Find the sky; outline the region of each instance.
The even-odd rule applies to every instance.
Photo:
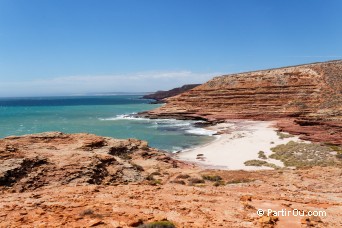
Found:
[[[284,1],[266,0],[78,0],[0,0],[0,97],[23,96],[44,96],[82,94],[92,92],[146,92],[169,89],[189,83],[202,83],[218,75],[313,62],[342,59],[342,0],[288,0]]]

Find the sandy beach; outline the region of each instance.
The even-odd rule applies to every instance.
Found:
[[[183,151],[176,155],[178,159],[198,164],[207,168],[217,168],[229,170],[250,170],[271,169],[273,168],[262,166],[246,166],[244,162],[255,159],[261,160],[258,156],[259,151],[263,151],[266,156],[272,154],[271,148],[281,144],[285,144],[292,140],[293,141],[302,141],[296,136],[281,139],[277,133],[276,128],[272,127],[274,123],[271,121],[260,121],[238,120],[232,120],[209,127],[207,128],[210,130],[217,131],[219,134],[216,140],[206,145],[192,149]],[[278,160],[268,158],[263,160],[281,167],[283,167],[283,163]]]

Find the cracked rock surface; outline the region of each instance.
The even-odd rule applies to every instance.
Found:
[[[326,227],[340,227],[342,223],[342,175],[340,167],[315,167],[298,169],[251,171],[206,170],[176,160],[171,156],[148,146],[146,142],[134,139],[122,140],[109,138],[88,134],[65,134],[56,132],[0,139],[0,227],[135,227],[150,222],[167,220],[172,222],[177,227]],[[319,217],[269,216],[258,217],[256,209],[289,210],[297,209],[303,211],[324,210],[328,215]]]

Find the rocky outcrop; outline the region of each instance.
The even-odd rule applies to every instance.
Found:
[[[166,117],[179,118],[205,119],[209,120],[246,119],[255,119],[264,120],[277,119],[286,120],[290,122],[292,133],[303,134],[306,138],[310,138],[317,141],[325,141],[337,144],[342,144],[342,60],[310,64],[266,70],[220,76],[216,77],[204,84],[182,94],[167,99],[167,104],[155,110],[151,111],[145,115],[154,118],[162,118]],[[280,120],[279,125],[283,130],[287,130],[286,126]],[[328,131],[329,133],[319,134]],[[318,134],[312,134],[318,131]]]
[[[179,87],[166,91],[158,91],[154,93],[146,95],[141,98],[146,99],[152,99],[156,100],[157,103],[165,103],[166,101],[165,99],[170,97],[175,96],[182,93],[192,89],[200,85],[201,84],[189,84],[185,85],[181,86],[183,87]]]
[[[315,167],[304,169],[267,170],[250,172],[245,171],[205,170],[175,160],[162,152],[149,147],[146,142],[134,139],[122,140],[87,134],[65,134],[57,132],[39,134],[0,139],[0,227],[149,227],[153,224],[173,224],[177,227],[269,227],[273,225],[281,227],[300,227],[302,222],[317,227],[338,227],[342,220],[340,215],[342,206],[341,200],[342,184],[340,180],[341,167]],[[327,216],[318,217],[282,216],[275,218],[257,216],[256,209],[273,210],[327,211]]]
[[[97,136],[89,134],[65,134],[58,132],[52,132],[34,135],[30,135],[18,137],[9,137],[0,140],[0,188],[10,188],[20,192],[39,188],[43,186],[56,186],[74,184],[82,184],[111,185],[120,183],[137,182],[145,180],[147,175],[144,171],[144,168],[134,163],[135,159],[143,159],[147,157],[153,160],[166,157],[163,153],[148,147],[147,142],[139,140],[133,139],[122,140]]]

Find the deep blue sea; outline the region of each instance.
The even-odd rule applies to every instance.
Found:
[[[116,95],[114,96],[77,96],[55,97],[13,98],[0,98],[0,138],[12,135],[20,135],[37,133],[49,131],[59,131],[67,133],[77,133],[84,132],[117,138],[136,138],[148,141],[150,146],[165,150],[172,152],[200,145],[214,140],[213,132],[199,128],[194,127],[194,121],[185,121],[168,119],[164,120],[154,120],[143,118],[133,118],[132,114],[157,108],[161,104],[150,104],[150,100],[144,100],[138,95]]]

